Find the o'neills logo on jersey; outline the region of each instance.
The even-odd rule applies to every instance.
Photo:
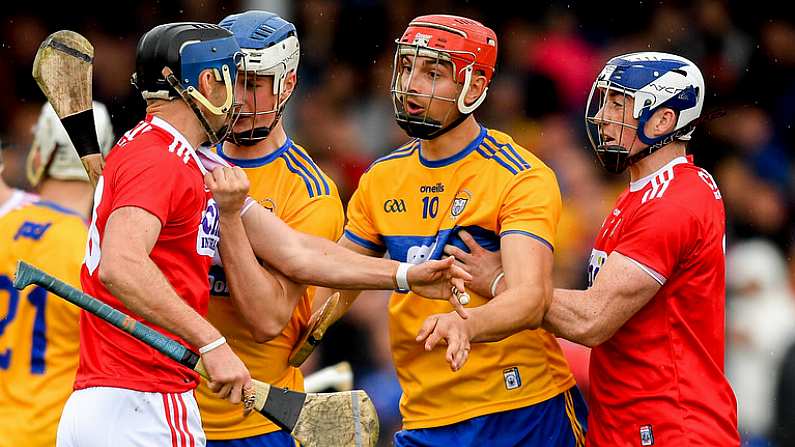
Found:
[[[424,185],[420,187],[420,193],[443,193],[445,188],[443,183],[439,182],[438,182],[434,185]]]
[[[219,238],[219,212],[217,204],[214,199],[210,198],[207,203],[207,205],[202,217],[198,232],[196,250],[199,255],[213,257],[216,251]]]

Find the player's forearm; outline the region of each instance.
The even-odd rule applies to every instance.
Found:
[[[294,282],[321,286],[338,289],[392,289],[396,287],[394,277],[399,263],[395,261],[361,255],[322,238],[305,234],[291,228],[271,213],[260,206],[255,204],[243,215],[243,223],[252,248],[257,257],[278,269]]]
[[[298,247],[285,261],[285,267],[290,270],[283,272],[295,281],[304,283],[345,290],[357,289],[362,290],[393,289],[397,287],[395,276],[399,263],[391,260],[363,255],[354,252],[325,239],[302,233],[298,233],[300,240]]]
[[[472,342],[487,342],[498,341],[526,329],[535,329],[540,326],[544,313],[545,290],[525,283],[504,291],[485,304],[476,308],[468,309],[470,316],[466,321]]]
[[[195,347],[201,347],[217,339],[221,336],[215,328],[178,296],[163,274],[146,253],[136,253],[128,252],[111,255],[106,253],[101,262],[99,272],[101,280],[108,290],[130,310],[148,322],[167,330],[182,338]]]
[[[219,220],[221,239],[219,248],[232,300],[256,342],[264,342],[276,337],[282,330],[289,319],[295,300],[287,300],[285,288],[281,281],[260,265],[251,247],[241,220],[237,213],[229,214],[222,213]]]

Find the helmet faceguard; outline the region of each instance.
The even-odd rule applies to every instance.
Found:
[[[497,48],[496,36],[493,31],[476,21],[460,17],[443,15],[430,15],[416,18],[411,22],[401,38],[396,41],[397,48],[395,54],[391,90],[396,121],[410,136],[428,140],[435,138],[454,128],[468,117],[485,99],[488,86],[472,104],[467,105],[465,99],[470,89],[474,73],[482,73],[489,83],[495,71]],[[436,79],[433,78],[430,93],[414,92],[411,87],[418,63],[422,59],[438,68],[442,63],[452,67],[453,79],[460,87],[457,97],[444,97],[436,93]],[[456,108],[451,108],[441,121],[429,116],[430,107],[434,100],[455,104]],[[423,113],[418,115],[407,112],[407,103],[413,98],[421,98],[428,103]],[[404,61],[411,64],[408,73],[409,78],[405,79]],[[448,126],[444,125],[456,111],[460,114]]]
[[[146,100],[154,99],[171,100],[181,98],[189,105],[204,129],[211,144],[216,144],[224,139],[228,131],[238,118],[240,106],[234,103],[235,96],[234,92],[239,64],[243,63],[240,49],[231,33],[215,25],[199,23],[172,23],[158,26],[146,33],[138,43],[136,70],[131,80]],[[225,87],[225,100],[220,104],[214,104],[198,90],[200,74],[206,70],[211,70],[217,82],[222,82]],[[225,122],[219,129],[213,128],[199,104],[211,115],[225,117]]]
[[[297,71],[300,55],[300,46],[295,26],[277,15],[266,11],[249,11],[229,16],[220,22],[220,26],[232,32],[242,49],[246,66],[240,69],[246,78],[246,95],[251,94],[253,102],[251,111],[241,111],[240,118],[251,120],[251,127],[245,131],[230,133],[228,140],[240,146],[252,146],[266,139],[277,125],[290,97],[282,98],[286,90],[285,85],[289,76]],[[275,99],[273,107],[262,111],[257,103],[257,86],[259,77],[272,77],[272,94]],[[270,125],[257,125],[257,119],[269,115],[275,116]]]
[[[593,149],[605,169],[613,173],[620,173],[633,164],[674,141],[688,141],[695,127],[700,121],[704,95],[704,81],[699,69],[687,59],[671,54],[651,52],[644,52],[619,56],[610,60],[603,69],[592,86],[585,113],[586,130]],[[645,134],[645,125],[659,108],[668,108],[676,112],[677,119],[674,129],[666,134],[652,137]],[[618,138],[607,138],[603,131],[605,125],[618,125],[621,129]],[[637,139],[647,147],[634,154],[629,154]],[[634,136],[630,142],[624,137],[626,128],[634,130]],[[631,110],[626,107],[629,96],[633,99],[633,106]],[[628,123],[629,117],[637,121],[637,125]]]

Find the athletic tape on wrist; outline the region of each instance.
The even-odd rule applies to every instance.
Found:
[[[398,289],[404,291],[410,291],[410,286],[407,277],[408,270],[413,264],[406,263],[401,262],[399,265],[395,275],[395,279],[397,284]]]
[[[491,295],[492,297],[496,296],[496,289],[499,282],[503,278],[505,274],[504,272],[500,272],[492,281],[490,288]]]
[[[209,352],[226,343],[226,339],[223,336],[218,339],[204,346],[199,348],[200,355],[201,354],[205,354]]]

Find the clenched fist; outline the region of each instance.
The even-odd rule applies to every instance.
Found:
[[[204,179],[207,187],[212,193],[221,213],[238,213],[243,205],[250,186],[249,180],[243,170],[237,167],[217,167],[213,171],[206,174]]]

